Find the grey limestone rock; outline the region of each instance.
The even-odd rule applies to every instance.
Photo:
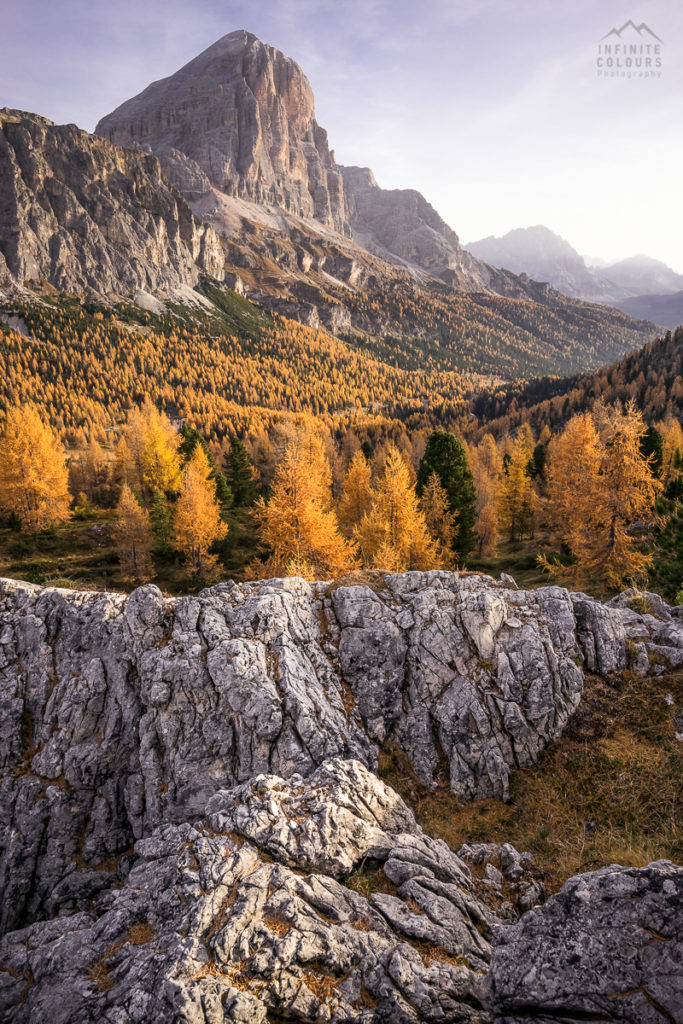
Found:
[[[19,284],[41,278],[58,288],[108,296],[134,296],[138,291],[165,292],[196,284],[202,273],[222,279],[225,256],[214,230],[196,218],[181,195],[163,178],[158,160],[152,154],[125,150],[70,125],[58,126],[36,115],[0,109],[0,284]]]
[[[163,825],[135,844],[134,861],[124,880],[92,896],[87,911],[75,912],[10,933],[0,945],[0,1012],[17,1024],[50,1018],[56,1022],[124,1021],[128,1024],[240,1021],[249,1024],[275,1020],[389,1022],[448,1021],[484,1024],[489,1018],[482,1001],[494,916],[474,895],[467,867],[444,846],[425,837],[402,802],[359,764],[330,761],[316,773],[311,784],[268,777],[253,784],[269,798],[254,802],[236,822],[242,832],[229,830],[228,815],[223,810],[193,824]],[[326,873],[306,874],[312,860],[305,845],[280,846],[262,831],[264,815],[282,830],[296,827],[283,816],[285,806],[293,814],[303,807],[319,822],[321,843],[350,844],[345,869],[365,860],[381,822],[386,828],[383,851],[375,849],[376,872],[386,861],[385,891],[368,899]],[[244,807],[245,787],[215,797],[215,805]],[[288,867],[259,851],[261,837],[270,851],[282,848]],[[255,845],[243,839],[251,833],[260,835]],[[286,793],[277,810],[269,805]]]
[[[195,597],[164,599],[156,586],[145,586],[129,595],[81,593],[6,581],[0,583],[0,879],[3,932],[60,913],[87,911],[92,895],[107,888],[136,843],[162,824],[192,821],[221,810],[218,794],[244,782],[246,804],[258,804],[255,777],[309,778],[330,757],[353,759],[374,770],[382,743],[401,748],[425,783],[447,785],[462,798],[505,797],[511,770],[534,763],[548,743],[560,735],[581,698],[584,657],[593,670],[608,671],[628,661],[628,637],[638,635],[644,658],[673,664],[683,649],[680,619],[662,609],[658,617],[598,603],[553,587],[525,593],[484,577],[435,572],[385,577],[377,592],[362,586],[336,587],[294,579],[214,586]],[[280,827],[293,797],[271,797],[273,818],[255,818],[247,837],[264,842],[268,832],[280,857],[308,854],[310,870],[344,871],[350,855],[347,835],[316,861],[319,797],[311,792],[298,813],[309,822],[296,836]],[[377,789],[368,805],[373,844],[385,850],[392,799]],[[347,775],[317,784],[338,794],[335,819],[357,806],[357,781]],[[76,868],[91,872],[76,886],[70,877]]]
[[[495,930],[490,977],[492,1019],[498,1024],[521,1024],[528,1021],[574,1023],[589,1021],[629,1022],[633,1024],[667,1024],[683,1021],[683,869],[661,860],[642,868],[608,867],[572,878],[541,908],[526,913],[516,925]]]
[[[315,120],[313,91],[298,64],[251,34],[240,29],[223,37],[170,77],[154,83],[101,120],[95,132],[123,146],[137,145],[160,153],[169,172],[191,198],[202,192],[205,180],[225,193],[264,204],[274,204],[287,212],[315,219],[348,234],[341,173],[330,151],[326,132]],[[190,160],[181,163],[178,152]]]

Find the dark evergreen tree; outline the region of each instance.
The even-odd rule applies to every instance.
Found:
[[[207,442],[203,435],[194,427],[187,425],[183,425],[180,430],[180,434],[182,439],[178,448],[179,453],[184,462],[188,463],[198,443],[202,447],[209,461],[211,468],[215,469],[215,461],[210,450]]]
[[[473,530],[476,517],[476,497],[472,473],[469,466],[465,447],[455,435],[445,431],[434,431],[428,439],[424,455],[419,464],[416,489],[420,497],[432,473],[436,472],[448,498],[449,510],[456,514],[455,526],[452,549],[461,562],[474,547],[476,539]]]
[[[663,460],[663,441],[661,433],[652,425],[647,428],[642,437],[640,446],[642,454],[646,458],[651,457],[650,468],[654,477],[660,478]]]
[[[157,551],[164,552],[170,549],[172,534],[172,517],[165,494],[156,488],[152,495],[150,514],[150,524],[156,543]]]
[[[678,502],[661,531],[653,555],[653,562],[649,575],[651,587],[658,592],[669,602],[675,602],[683,587],[683,503]]]
[[[255,476],[253,463],[245,446],[238,438],[234,437],[231,441],[225,460],[226,477],[236,506],[251,506],[259,496],[259,487]]]
[[[360,447],[367,462],[371,462],[374,454],[373,448],[369,441],[365,439],[362,443]]]
[[[527,468],[529,475],[532,479],[536,479],[545,480],[545,470],[547,458],[547,444],[539,443],[535,447]]]

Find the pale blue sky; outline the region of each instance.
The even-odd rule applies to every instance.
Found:
[[[244,27],[299,61],[314,87],[318,121],[327,129],[339,163],[370,165],[383,187],[416,187],[423,193],[465,241],[541,222],[566,237],[581,253],[617,259],[640,251],[659,257],[683,273],[683,208],[679,172],[683,162],[683,4],[678,0],[616,0],[560,2],[549,0],[396,0],[192,0],[2,0],[2,59],[0,63],[0,104],[36,111],[54,119],[92,129],[99,118],[152,81],[170,74],[223,34]],[[598,79],[596,65],[598,41],[629,19],[646,23],[663,40],[661,79]]]

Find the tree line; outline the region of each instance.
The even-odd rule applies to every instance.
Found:
[[[497,439],[490,432],[470,443],[444,429],[393,439],[379,433],[362,436],[350,430],[341,437],[311,414],[297,414],[241,439],[234,435],[219,446],[191,425],[177,423],[148,399],[130,411],[107,449],[95,440],[67,455],[57,432],[35,405],[21,403],[8,409],[0,442],[0,510],[15,529],[41,531],[95,506],[116,509],[113,530],[123,575],[135,583],[153,576],[153,555],[172,548],[181,553],[192,576],[207,579],[217,575],[231,508],[247,509],[261,548],[247,570],[251,578],[298,574],[308,579],[337,577],[362,568],[396,571],[464,567],[471,558],[493,557],[502,541],[532,541],[540,529],[553,539],[553,552],[539,552],[539,563],[555,578],[612,589],[651,579],[671,601],[681,588],[683,433],[679,420],[670,419],[648,427],[633,402],[622,408],[598,403],[554,433],[546,425],[536,437],[528,423]]]

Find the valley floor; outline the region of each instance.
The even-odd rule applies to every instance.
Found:
[[[0,525],[0,576],[41,584],[80,589],[131,591],[136,585],[122,576],[112,529],[116,514],[114,510],[96,510],[36,535],[13,531],[4,524]],[[547,532],[537,531],[534,537],[512,542],[500,542],[495,557],[479,558],[474,553],[467,561],[466,569],[497,577],[503,572],[510,574],[523,589],[532,589],[561,581],[540,569],[536,561],[538,553],[552,551],[552,546]],[[248,566],[259,550],[253,515],[249,509],[235,509],[229,511],[228,538],[221,556],[220,578],[241,581],[249,578]],[[154,581],[169,596],[202,590],[207,581],[195,580],[184,565],[181,556],[174,551],[154,557]],[[593,596],[604,597],[604,593],[589,589]]]

